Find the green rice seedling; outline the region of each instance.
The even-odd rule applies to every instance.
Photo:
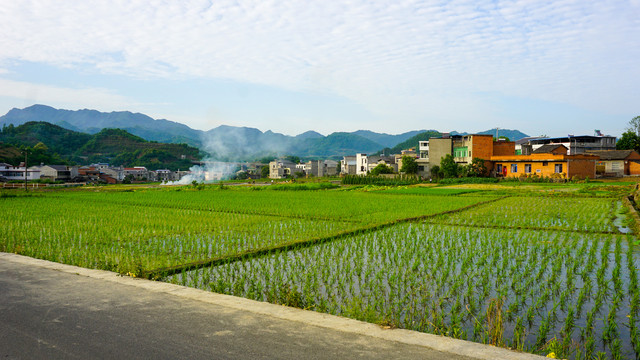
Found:
[[[224,191],[206,188],[200,191],[150,190],[112,193],[100,192],[51,193],[35,199],[7,198],[0,205],[1,249],[85,266],[132,272],[191,263],[216,258],[215,266],[178,272],[164,280],[189,286],[345,316],[387,325],[512,346],[532,352],[554,337],[563,349],[575,349],[571,336],[579,327],[584,357],[619,346],[621,357],[634,356],[638,334],[636,321],[640,297],[637,281],[637,254],[632,236],[615,234],[608,229],[614,199],[567,196],[555,197],[523,194],[460,210],[493,197],[470,194],[458,195],[323,190],[297,191],[254,191],[229,188]],[[326,240],[303,244],[314,237]],[[594,341],[606,337],[607,344]],[[621,314],[630,314],[622,323]],[[499,307],[494,299],[503,299]]]

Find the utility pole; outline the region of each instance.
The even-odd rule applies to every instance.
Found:
[[[28,190],[27,186],[27,182],[28,178],[27,173],[28,165],[27,167],[28,152],[26,148],[24,151],[25,156],[25,160],[24,164],[25,170],[24,182],[25,192],[29,191]]]

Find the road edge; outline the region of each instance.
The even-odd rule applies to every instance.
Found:
[[[545,357],[487,345],[404,329],[385,329],[377,325],[333,315],[263,302],[161,282],[123,276],[116,273],[102,270],[89,269],[32,258],[16,254],[0,252],[0,260],[40,267],[71,274],[118,283],[145,289],[153,292],[164,293],[188,299],[277,318],[344,332],[357,334],[400,343],[419,346],[447,353],[485,360],[500,359],[513,360],[540,359]]]

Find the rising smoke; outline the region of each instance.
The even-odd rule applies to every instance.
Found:
[[[202,165],[194,165],[189,169],[190,173],[182,177],[180,180],[176,181],[163,182],[162,185],[187,185],[193,183],[193,181],[200,183],[211,183],[226,179],[233,175],[238,165],[237,163],[223,162],[217,161],[210,159],[205,159]]]
[[[231,177],[238,165],[237,161],[250,161],[263,156],[284,154],[295,146],[296,138],[268,131],[264,133],[257,129],[244,127],[235,127],[222,125],[205,133],[201,136],[202,147],[210,156],[203,160],[203,165],[197,165],[190,168],[190,174],[183,177],[178,181],[164,183],[164,185],[188,185],[194,181],[199,182],[210,183]]]

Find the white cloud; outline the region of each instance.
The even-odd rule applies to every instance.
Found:
[[[388,118],[396,114],[412,114],[413,118],[446,117],[460,111],[459,119],[472,113],[491,115],[492,109],[470,94],[485,92],[564,103],[578,107],[608,112],[634,111],[637,105],[640,49],[636,44],[640,34],[638,3],[564,0],[552,1],[416,1],[388,2],[230,1],[116,1],[41,1],[6,2],[0,12],[0,60],[20,60],[72,67],[76,64],[93,65],[98,71],[144,78],[216,78],[263,84],[294,90],[336,94],[354,100],[376,114]],[[90,91],[85,97],[98,100]]]
[[[65,107],[71,104],[75,105],[79,103],[86,104],[86,107],[106,111],[112,111],[115,109],[128,110],[128,107],[137,105],[130,100],[122,96],[112,93],[110,90],[97,88],[65,88],[48,85],[9,80],[0,78],[0,97],[10,97],[22,100],[25,104],[29,105],[39,103],[55,106]]]

